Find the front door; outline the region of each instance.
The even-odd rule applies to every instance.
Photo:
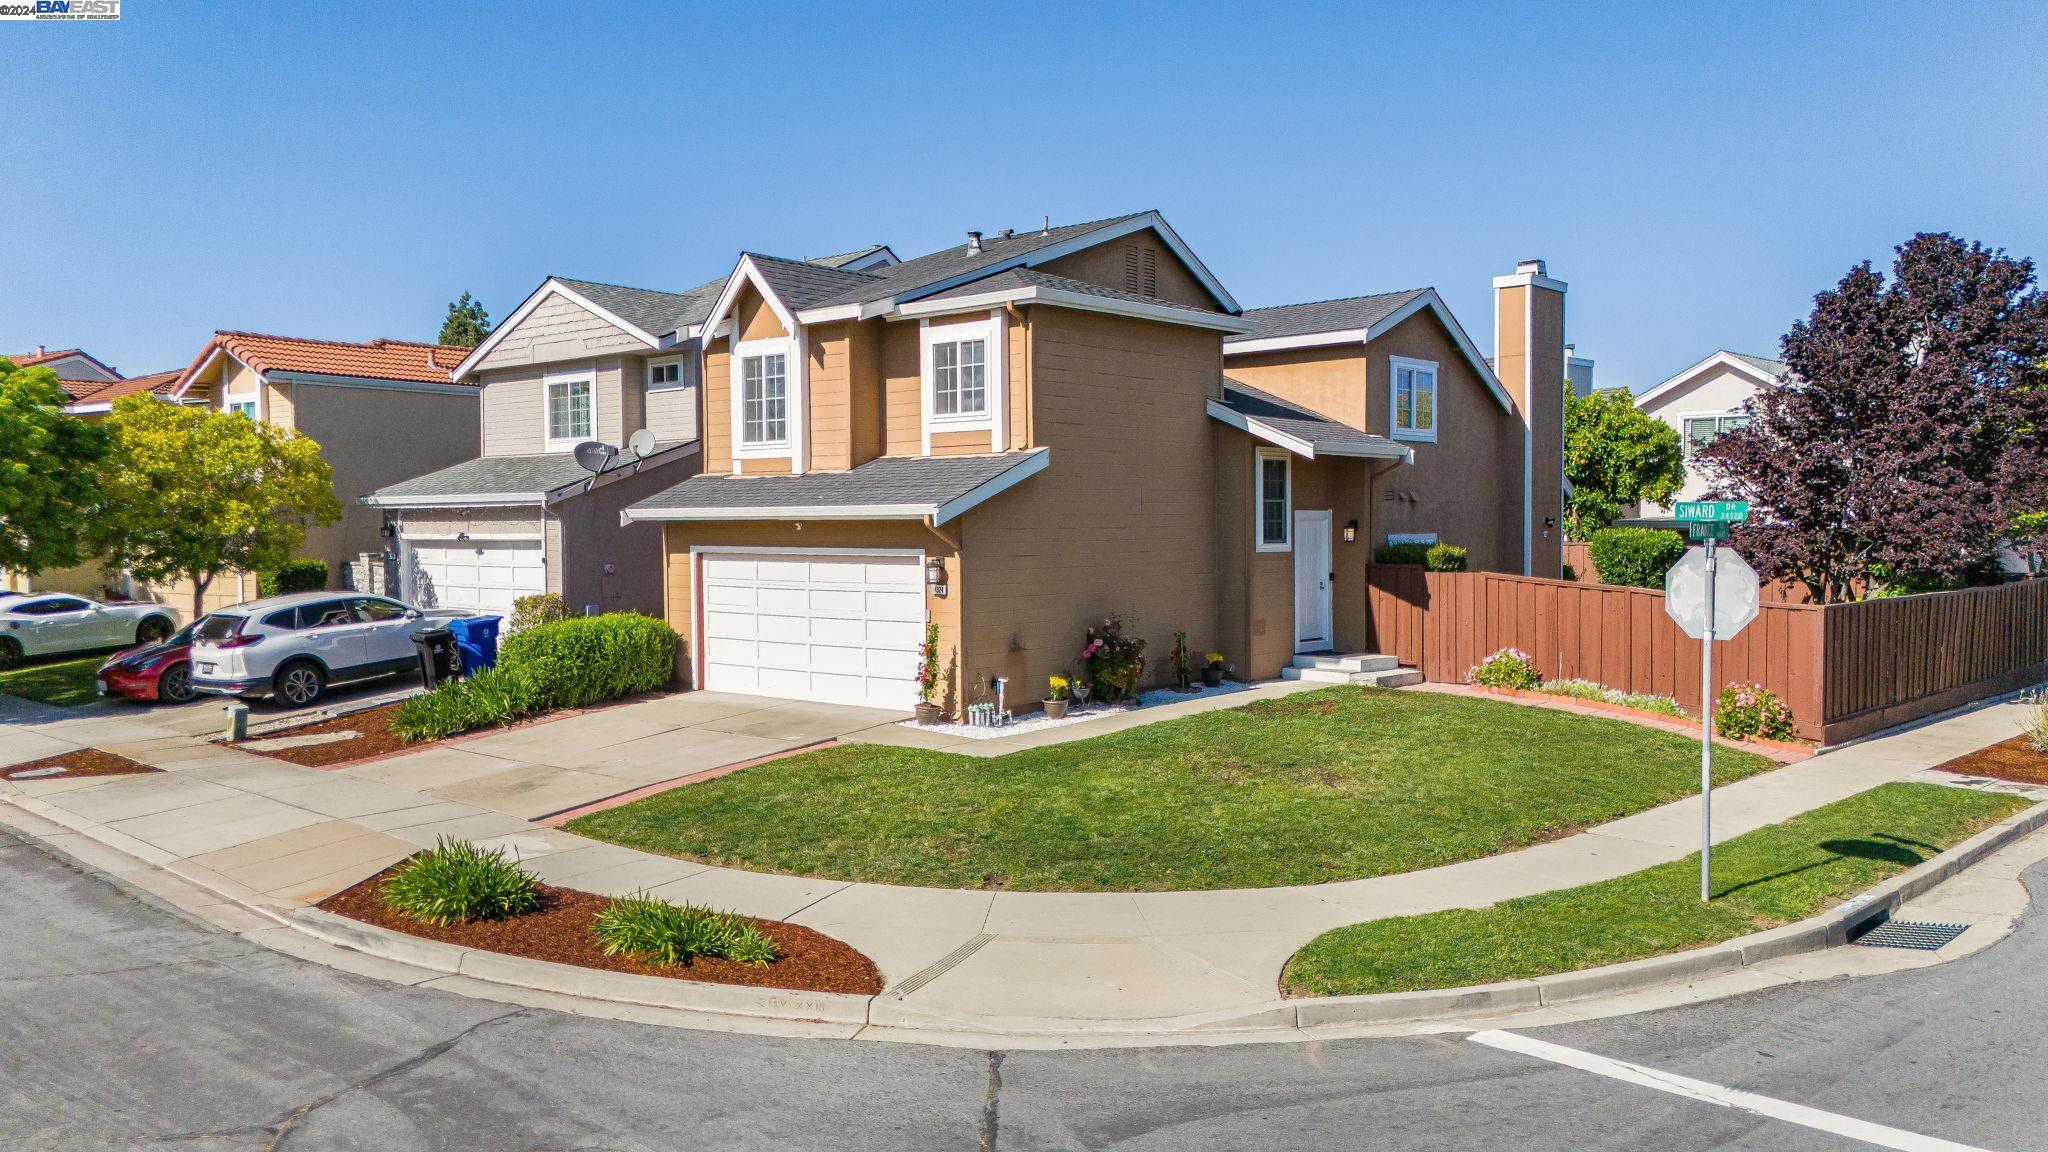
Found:
[[[1333,647],[1332,606],[1331,510],[1296,510],[1293,521],[1293,550],[1295,569],[1295,652],[1323,651]]]

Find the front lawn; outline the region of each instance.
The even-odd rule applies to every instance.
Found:
[[[1530,978],[1697,948],[1806,918],[1928,858],[2028,805],[2024,798],[1927,784],[1891,783],[1717,845],[1713,854],[1715,901],[1700,903],[1698,855],[1603,882],[1503,902],[1484,909],[1461,909],[1365,922],[1324,933],[1295,955],[1282,978],[1283,990],[1296,995],[1351,995],[1453,987]]]
[[[76,706],[90,703],[98,699],[95,682],[96,672],[108,655],[105,651],[88,656],[28,664],[0,674],[0,692],[55,705]]]
[[[1307,884],[1400,872],[1485,856],[1566,834],[1692,794],[1698,783],[1698,745],[1682,736],[1617,720],[1444,694],[1336,686],[989,759],[868,744],[832,747],[760,765],[580,818],[568,825],[576,833],[641,849],[740,868],[893,884],[1048,891],[1179,890]],[[1774,766],[1762,756],[1716,747],[1716,781],[1725,784]]]

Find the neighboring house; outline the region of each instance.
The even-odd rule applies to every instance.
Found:
[[[1789,366],[1778,360],[1720,350],[1636,397],[1637,407],[1676,429],[1681,437],[1687,477],[1672,501],[1701,499],[1712,484],[1696,460],[1697,452],[1722,432],[1748,423],[1746,405],[1759,389],[1780,384],[1789,377]],[[1670,517],[1670,507],[1644,502],[1638,507],[1638,519],[1662,522]]]
[[[624,510],[627,523],[661,525],[668,616],[685,638],[689,681],[702,688],[894,708],[911,705],[925,626],[938,628],[939,701],[950,708],[998,696],[1016,711],[1035,709],[1050,676],[1075,669],[1087,630],[1115,612],[1147,643],[1146,683],[1171,679],[1174,632],[1186,631],[1191,651],[1221,650],[1242,677],[1271,677],[1302,652],[1361,646],[1376,490],[1396,491],[1427,448],[1470,457],[1440,470],[1498,494],[1487,510],[1471,509],[1470,529],[1490,552],[1523,553],[1525,429],[1510,397],[1449,320],[1417,345],[1501,417],[1443,413],[1444,446],[1389,434],[1386,365],[1356,374],[1353,422],[1260,384],[1225,380],[1225,338],[1251,335],[1259,326],[1156,211],[1088,223],[983,236],[935,253],[857,270],[744,253],[701,319],[676,331],[672,347],[694,348],[702,385],[703,472]],[[1535,372],[1561,404],[1561,314],[1539,274],[1502,291],[1506,310],[1537,315],[1536,337],[1514,336],[1513,366],[1528,366],[1528,347],[1550,350]],[[1437,419],[1411,373],[1403,398],[1434,432]]]
[[[1575,395],[1581,398],[1587,397],[1596,390],[1595,377],[1595,363],[1593,359],[1578,356],[1575,345],[1569,343],[1564,346],[1566,379],[1570,381]]]
[[[344,507],[342,518],[334,524],[309,527],[300,555],[328,563],[333,583],[346,587],[354,560],[383,550],[381,515],[357,504],[349,497],[433,468],[474,457],[478,446],[477,388],[454,380],[454,371],[468,349],[379,339],[360,343],[293,338],[224,330],[215,334],[166,394],[177,402],[198,403],[298,431],[319,444]],[[252,574],[229,574],[217,579],[205,597],[208,610],[255,596],[257,582]],[[175,591],[167,593],[170,603],[183,603]]]
[[[621,523],[622,509],[674,484],[699,470],[697,328],[726,282],[720,280],[679,294],[550,276],[461,362],[455,377],[479,386],[480,454],[446,468],[366,492],[361,503],[379,511],[389,526],[390,556],[400,577],[395,593],[423,605],[507,610],[520,596],[554,592],[573,613],[632,610],[659,615],[663,602],[658,527]],[[572,451],[587,440],[625,450],[601,476],[586,469]],[[881,247],[828,258],[865,267],[895,259]],[[641,459],[626,445],[643,429],[654,443]]]
[[[91,383],[117,381],[123,378],[120,372],[80,349],[61,349],[53,351],[39,344],[32,353],[5,356],[20,368],[41,366],[52,369],[66,385],[73,381]]]
[[[114,400],[144,392],[169,401],[183,373],[182,368],[168,371],[104,382],[66,379],[59,381],[70,399],[63,411],[97,424],[110,413]]]

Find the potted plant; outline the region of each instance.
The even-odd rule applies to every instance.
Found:
[[[1053,674],[1049,679],[1049,690],[1047,698],[1042,702],[1047,719],[1059,720],[1067,717],[1073,688],[1072,681],[1067,677]]]
[[[920,699],[915,708],[915,721],[922,725],[937,724],[942,718],[942,712],[934,700],[937,690],[939,678],[938,655],[938,627],[936,623],[928,623],[924,640],[919,649],[920,661],[917,674]]]
[[[1209,652],[1204,654],[1204,665],[1200,672],[1204,686],[1213,688],[1221,685],[1225,670],[1225,663],[1223,654],[1216,652]]]

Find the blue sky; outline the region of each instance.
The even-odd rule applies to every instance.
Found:
[[[500,317],[549,273],[676,290],[725,273],[742,247],[801,258],[885,241],[907,256],[961,241],[964,231],[1087,219],[1157,206],[1247,307],[1434,284],[1484,348],[1491,348],[1490,277],[1533,255],[1570,283],[1569,333],[1607,385],[1647,386],[1720,346],[1766,354],[1819,289],[1918,230],[1944,230],[2048,259],[2048,6],[2038,4],[1478,5],[963,5],[322,5],[131,0],[118,24],[0,23],[8,213],[0,234],[0,350],[81,345],[132,374],[182,365],[216,327],[340,339],[433,338],[448,300],[469,289]]]

